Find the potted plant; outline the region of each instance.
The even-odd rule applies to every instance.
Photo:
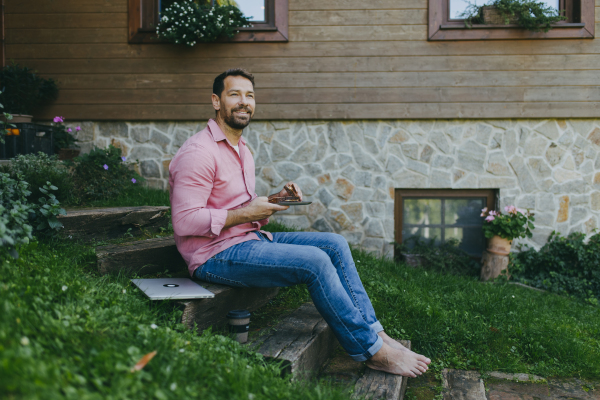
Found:
[[[60,116],[56,116],[53,120],[54,126],[55,126],[53,136],[55,153],[57,153],[60,160],[70,160],[79,155],[80,149],[74,145],[77,141],[72,134],[72,128],[67,128],[64,124],[64,117]],[[81,130],[80,126],[76,126],[75,131],[77,132]]]
[[[483,226],[483,230],[488,242],[487,251],[494,254],[501,255],[509,255],[513,239],[517,238],[532,237],[533,222],[535,221],[534,214],[511,205],[504,208],[504,213],[492,210],[488,211],[487,207],[482,210],[481,216],[486,218]]]
[[[0,88],[3,88],[0,97],[0,103],[3,104],[7,112],[13,115],[12,123],[27,122],[31,122],[32,114],[38,110],[41,106],[56,99],[58,95],[58,89],[55,81],[51,79],[45,79],[36,74],[34,71],[26,67],[22,67],[14,63],[6,66],[0,70]]]
[[[524,29],[535,32],[545,31],[546,32],[553,28],[551,24],[568,19],[555,9],[540,1],[532,0],[493,0],[491,3],[481,6],[471,3],[469,5],[461,15],[464,18],[466,27],[471,28],[473,24],[504,25],[511,24],[515,24]]]

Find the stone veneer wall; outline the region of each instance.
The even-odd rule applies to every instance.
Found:
[[[554,229],[564,234],[574,231],[592,232],[597,226],[600,213],[600,120],[393,120],[371,121],[254,121],[243,133],[255,158],[258,195],[265,195],[278,191],[289,179],[297,182],[313,205],[293,208],[277,215],[277,220],[306,229],[339,232],[351,243],[387,255],[393,254],[394,226],[394,188],[500,188],[500,207],[511,204],[536,212],[535,237],[524,242],[539,248]],[[152,187],[166,188],[170,160],[184,141],[205,126],[206,122],[97,122],[83,122],[79,138],[84,152],[94,146],[105,147],[111,143],[122,148],[129,159],[139,159],[141,173]]]

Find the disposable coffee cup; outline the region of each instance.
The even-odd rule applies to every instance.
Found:
[[[248,339],[249,324],[251,315],[249,311],[245,310],[231,310],[227,315],[228,322],[229,326],[229,331],[232,335],[235,340],[240,343],[246,343]]]

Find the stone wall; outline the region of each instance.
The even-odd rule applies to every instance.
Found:
[[[600,213],[600,120],[569,120],[399,120],[365,121],[293,121],[253,122],[243,133],[255,158],[258,195],[265,195],[278,191],[289,179],[297,182],[313,205],[293,208],[276,216],[278,220],[301,228],[342,233],[349,242],[386,255],[392,254],[394,234],[394,188],[499,188],[501,207],[511,204],[536,212],[536,227],[533,239],[525,242],[539,248],[554,229],[564,234],[574,231],[592,232],[597,226]],[[104,147],[111,143],[121,147],[130,160],[139,159],[141,173],[152,187],[166,188],[170,160],[185,140],[205,126],[204,122],[148,123],[102,122],[83,122],[79,145],[86,151],[93,145]]]

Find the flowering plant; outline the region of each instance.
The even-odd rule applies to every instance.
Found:
[[[53,122],[55,127],[53,137],[55,150],[63,148],[69,148],[78,141],[75,138],[72,134],[72,128],[67,128],[64,124],[64,117],[60,116],[55,116]],[[77,132],[81,130],[80,126],[76,126],[75,131]]]
[[[535,221],[534,214],[529,212],[529,210],[523,210],[511,205],[504,208],[504,213],[492,210],[488,211],[487,207],[482,210],[481,216],[485,218],[483,229],[484,233],[487,238],[491,238],[496,235],[508,240],[512,240],[516,238],[532,237],[531,229],[534,229],[533,221]]]
[[[209,8],[198,4],[191,0],[186,0],[174,3],[163,11],[156,31],[159,37],[175,43],[179,43],[193,46],[198,42],[215,42],[220,36],[234,37],[240,27],[249,27],[249,21],[237,7],[232,5],[218,5]]]

